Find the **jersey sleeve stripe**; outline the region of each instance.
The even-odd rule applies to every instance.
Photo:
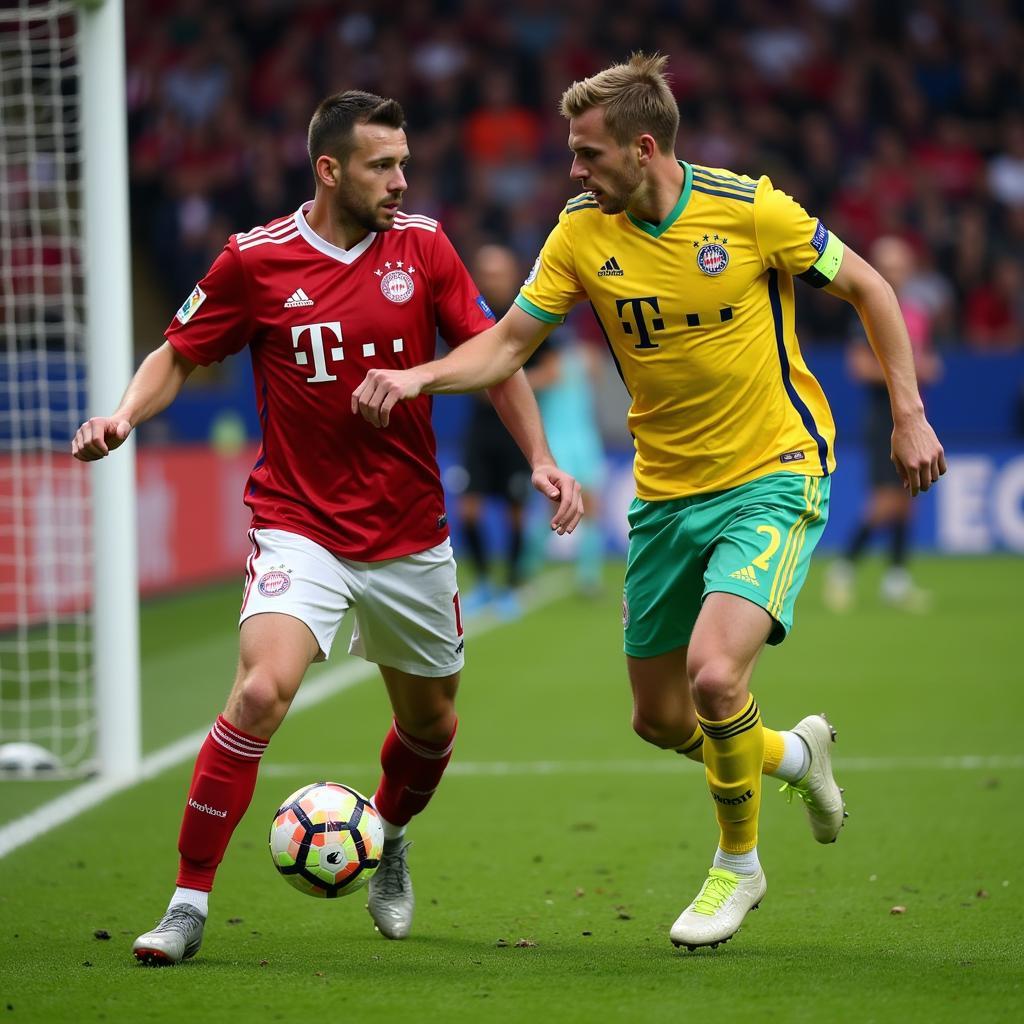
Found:
[[[299,231],[297,230],[281,236],[265,237],[259,237],[245,242],[238,245],[239,251],[244,251],[265,244],[272,244],[277,245],[285,243],[299,236]]]
[[[530,315],[546,323],[553,324],[560,324],[564,322],[566,316],[548,312],[535,305],[527,299],[520,293],[513,302]]]
[[[599,204],[595,202],[591,202],[587,203],[582,203],[571,206],[567,206],[565,210],[566,214],[572,214],[580,211],[586,209],[599,208]]]
[[[725,176],[713,173],[703,168],[694,167],[693,171],[695,180],[700,180],[707,184],[730,187],[740,190],[755,192],[757,187],[757,182],[747,181],[735,176]]]
[[[274,223],[270,225],[256,227],[246,232],[241,232],[236,236],[240,241],[253,239],[257,237],[268,236],[272,237],[285,233],[290,230],[295,230],[296,226],[293,218],[287,218],[286,220]]]
[[[400,223],[396,221],[394,225],[394,230],[399,231],[403,231],[409,229],[421,230],[432,233],[436,233],[437,229],[436,223],[432,224],[416,222],[404,222]]]
[[[828,461],[828,445],[818,428],[810,410],[792,383],[789,360],[785,345],[785,335],[781,299],[778,281],[778,269],[770,268],[768,272],[768,295],[774,323],[775,337],[784,387],[792,404],[799,414],[806,430],[816,444],[823,476],[829,476]]]
[[[755,200],[753,193],[745,194],[737,194],[710,188],[699,185],[695,176],[693,187],[693,191],[717,197],[737,200],[748,203],[753,204]]]
[[[406,214],[399,212],[395,215],[396,223],[419,223],[436,228],[439,222],[424,215],[414,214]]]

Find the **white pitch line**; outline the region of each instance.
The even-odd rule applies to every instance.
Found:
[[[464,762],[453,759],[445,775],[469,777],[578,775],[646,775],[677,774],[682,768],[682,758],[666,758],[654,760],[567,761],[494,761]],[[1016,769],[1024,768],[1024,756],[1016,755],[966,756],[942,756],[833,758],[835,773],[876,773],[898,771],[954,771]],[[280,776],[324,777],[324,773],[339,780],[378,769],[376,762],[327,765],[323,764],[271,763],[261,765],[261,774],[269,777]]]
[[[136,776],[128,779],[99,779],[88,782],[46,803],[0,828],[0,859],[22,846],[101,803],[115,794],[154,777],[186,760],[197,752],[208,734],[209,727],[191,733],[145,757]],[[303,683],[292,705],[293,712],[307,709],[361,682],[376,676],[376,665],[354,659]],[[567,595],[571,590],[571,575],[565,570],[548,575],[533,586],[524,606],[527,610],[533,610],[551,603]],[[488,615],[471,620],[471,637],[481,636],[508,623]]]

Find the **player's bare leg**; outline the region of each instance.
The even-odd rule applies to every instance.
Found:
[[[407,860],[410,843],[404,839],[407,822],[425,807],[439,783],[452,752],[457,721],[454,704],[460,674],[434,678],[414,676],[386,666],[379,666],[390,696],[395,719],[381,752],[383,775],[373,801],[384,822],[385,840],[380,866],[369,882],[367,908],[381,934],[390,939],[404,939],[411,930],[415,901]]]

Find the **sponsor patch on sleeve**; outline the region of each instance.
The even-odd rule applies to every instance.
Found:
[[[496,319],[495,315],[482,295],[477,295],[476,300],[475,300],[478,306],[485,316],[492,320]]]
[[[206,295],[197,283],[192,293],[177,312],[176,316],[178,320],[182,325],[186,324],[193,315],[206,299]]]

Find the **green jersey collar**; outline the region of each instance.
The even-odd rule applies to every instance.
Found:
[[[684,161],[677,161],[684,170],[684,184],[678,201],[674,207],[660,224],[655,225],[635,217],[627,211],[626,216],[634,226],[657,239],[672,226],[680,216],[687,205],[691,193],[692,183],[692,167]]]

